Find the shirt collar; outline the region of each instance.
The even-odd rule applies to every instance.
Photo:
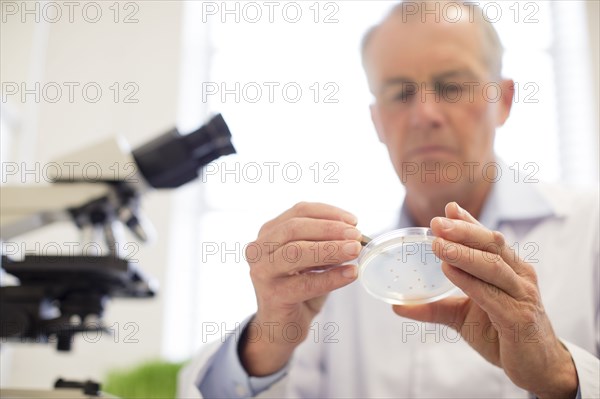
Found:
[[[527,182],[519,181],[515,182],[514,175],[507,165],[502,162],[497,162],[498,168],[502,173],[497,182],[494,183],[482,210],[479,220],[486,227],[493,230],[497,230],[502,222],[531,221],[557,215],[551,203],[536,189],[537,182]],[[399,220],[399,228],[410,227],[414,226],[414,222],[408,211],[405,202],[401,208]],[[521,177],[525,175],[521,173],[517,177]]]
[[[502,174],[496,183],[494,183],[482,210],[479,220],[485,226],[491,229],[498,229],[500,224],[504,222],[533,221],[556,215],[551,203],[537,190],[538,181],[532,182],[523,181],[521,178],[527,174],[518,172],[515,182],[515,175],[506,164],[499,162],[497,165]]]

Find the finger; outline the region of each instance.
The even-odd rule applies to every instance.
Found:
[[[336,264],[332,265],[324,265],[311,267],[300,271],[298,274],[306,273],[310,273],[324,271],[329,270],[333,268],[339,267],[339,264]]]
[[[280,280],[281,285],[278,289],[280,295],[286,295],[289,302],[296,303],[302,302],[325,295],[334,290],[338,289],[351,283],[356,280],[358,272],[356,266],[352,265],[342,265],[344,266],[335,267],[323,272],[305,273]]]
[[[504,238],[499,232],[492,231],[479,224],[475,224],[461,220],[442,217],[436,217],[431,220],[430,226],[435,236],[440,237],[453,242],[495,254],[500,254],[505,243]]]
[[[294,217],[281,222],[277,226],[263,232],[257,241],[264,243],[274,243],[279,246],[296,241],[319,241],[342,240],[359,240],[362,236],[359,230],[353,226],[344,222],[321,219],[315,219],[304,217]]]
[[[483,281],[496,286],[515,298],[521,297],[524,293],[524,288],[521,280],[515,272],[500,256],[452,242],[436,237],[433,243],[432,248],[435,255],[443,261]]]
[[[461,207],[455,202],[451,202],[446,205],[445,210],[446,217],[453,219],[457,219],[477,225],[481,225],[482,224],[467,211]]]
[[[310,269],[331,265],[338,265],[356,258],[362,248],[358,241],[333,241],[321,242],[298,241],[281,246],[270,255],[271,265],[266,265],[269,270],[269,274],[276,276],[294,275]]]
[[[442,300],[427,304],[413,305],[393,305],[393,311],[400,316],[424,322],[438,323],[453,326],[462,326],[464,319],[463,305],[469,300],[465,298],[450,297]]]
[[[316,219],[323,219],[343,222],[354,226],[357,224],[357,220],[356,216],[340,208],[328,204],[320,203],[300,202],[284,212],[266,224],[265,227],[278,224],[291,218],[298,217],[304,217]]]
[[[496,286],[483,281],[464,271],[445,262],[442,262],[442,270],[447,278],[459,288],[484,311],[490,315],[490,318],[504,324],[510,323],[515,313],[509,297],[505,292]]]
[[[519,276],[531,276],[533,269],[519,258],[514,250],[508,246],[503,234],[497,231],[491,231],[481,224],[466,211],[458,206],[454,201],[446,206],[446,210],[447,218],[435,217],[431,222],[432,231],[436,236],[493,254],[498,254]]]
[[[502,243],[500,247],[501,248],[500,255],[507,264],[519,275],[526,278],[531,281],[536,281],[537,277],[534,268],[522,259],[519,256],[517,251],[516,251],[507,244],[503,235],[499,232],[494,232],[498,237],[498,241]],[[532,244],[533,243],[529,243],[525,245]]]

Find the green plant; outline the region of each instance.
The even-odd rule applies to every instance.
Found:
[[[133,368],[124,370],[116,370],[109,372],[104,384],[102,386],[102,391],[119,397],[125,399],[170,399],[176,397],[177,375],[184,363],[171,363],[158,360],[143,363]]]

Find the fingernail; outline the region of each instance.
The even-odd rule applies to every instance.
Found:
[[[356,278],[357,274],[357,268],[354,266],[352,266],[347,268],[342,272],[342,276],[346,278],[352,279]]]
[[[454,224],[452,221],[446,218],[442,217],[438,217],[437,220],[440,225],[442,228],[443,229],[447,230],[452,228]]]
[[[354,225],[358,224],[358,220],[356,216],[352,214],[346,214],[344,217],[344,221],[347,223]]]
[[[444,247],[443,250],[443,255],[446,257],[456,260],[456,259],[458,252],[457,248],[455,244],[450,243]]]
[[[457,209],[457,211],[459,215],[463,215],[464,213],[464,209],[461,207],[460,206],[457,202],[455,202]]]
[[[344,238],[346,239],[355,240],[359,240],[362,236],[362,235],[358,229],[352,228],[348,228],[344,230]]]
[[[362,245],[358,242],[356,241],[344,244],[343,249],[344,253],[348,255],[356,255],[360,252],[361,246]]]

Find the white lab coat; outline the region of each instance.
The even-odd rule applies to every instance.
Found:
[[[370,296],[358,281],[331,294],[322,311],[315,320],[308,338],[296,350],[290,362],[287,375],[258,397],[303,397],[452,398],[525,398],[530,395],[513,384],[501,369],[488,363],[449,327],[417,322],[399,317],[392,312],[391,306]],[[537,271],[543,303],[556,333],[571,352],[578,372],[582,398],[600,398],[600,363],[598,353],[600,347],[599,228],[598,197],[575,194],[554,187],[537,185],[535,189],[550,205],[554,215],[533,223],[525,217],[499,226],[509,243],[518,243],[521,257],[530,261]],[[201,380],[220,346],[219,341],[205,348],[180,375],[179,397],[200,397],[196,384]],[[520,201],[505,194],[504,198],[496,197],[494,207],[500,202]],[[248,396],[248,392],[240,387],[234,391],[237,397]]]

